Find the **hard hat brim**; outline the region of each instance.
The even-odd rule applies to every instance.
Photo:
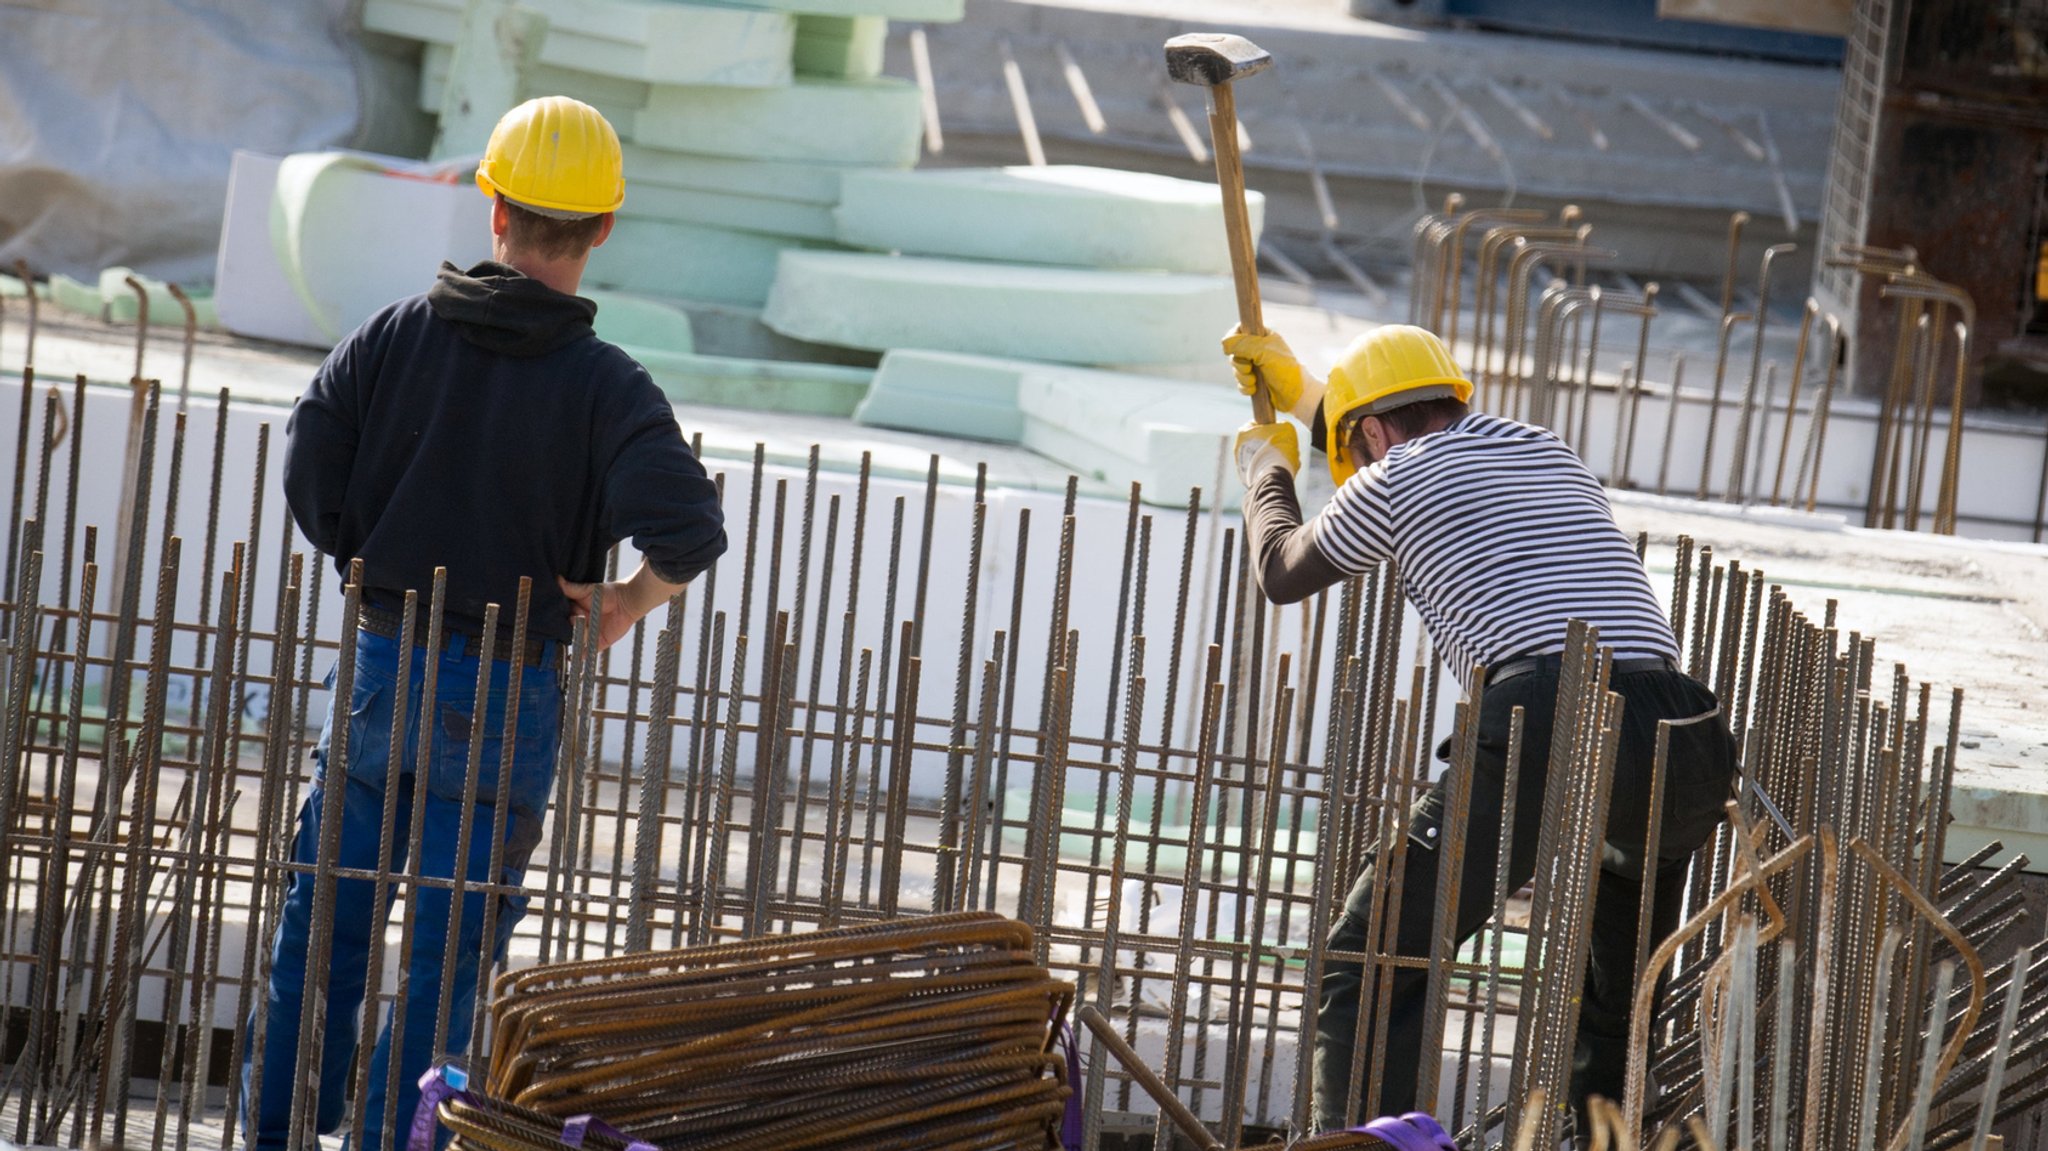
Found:
[[[1468,400],[1473,386],[1461,377],[1445,377],[1441,379],[1418,381],[1370,402],[1351,409],[1346,415],[1377,415],[1410,404],[1449,398]]]
[[[475,177],[479,190],[488,197],[504,196],[507,201],[520,207],[551,218],[567,220],[583,219],[618,211],[625,201],[623,189],[608,206],[596,206],[516,198],[502,192],[480,165]]]
[[[1336,484],[1341,487],[1357,470],[1349,457],[1348,444],[1339,431],[1347,421],[1364,416],[1376,416],[1407,405],[1441,399],[1454,399],[1468,403],[1473,392],[1473,385],[1461,376],[1446,376],[1417,381],[1370,402],[1354,405],[1333,414],[1326,413],[1326,434],[1330,450],[1326,456],[1326,462]]]

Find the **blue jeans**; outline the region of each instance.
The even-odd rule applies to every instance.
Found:
[[[454,878],[472,731],[480,738],[477,799],[463,875],[469,882],[488,882],[500,794],[507,804],[498,882],[517,886],[540,835],[552,787],[560,730],[561,692],[553,667],[523,668],[510,785],[499,787],[510,663],[493,662],[483,725],[473,724],[479,660],[467,637],[455,637],[440,655],[434,716],[420,715],[427,650],[416,648],[409,678],[404,746],[392,748],[393,711],[397,695],[398,640],[358,633],[344,779],[330,779],[326,762],[337,714],[331,709],[314,752],[316,780],[300,812],[290,861],[311,867],[318,862],[327,787],[343,786],[338,867],[376,871],[394,750],[400,763],[388,867],[399,874],[415,850],[418,876]],[[455,940],[449,939],[452,890],[424,885],[415,894],[411,963],[399,976],[407,1005],[398,1044],[394,1131],[402,1141],[419,1097],[417,1081],[437,1056],[466,1054],[472,1030],[488,895],[465,894]],[[293,873],[273,944],[265,1002],[265,1050],[260,1070],[254,1065],[255,1014],[252,1010],[241,1073],[243,1130],[253,1151],[287,1147],[317,882],[311,870]],[[317,1133],[330,1134],[343,1125],[357,1051],[370,949],[384,946],[393,891],[380,900],[372,880],[336,880],[323,1046],[317,1053]],[[361,1151],[383,1151],[394,1035],[388,1011],[370,1059]],[[503,896],[498,905],[488,962],[497,962],[526,906],[524,897]],[[433,1047],[445,979],[451,997],[442,1050]],[[422,721],[430,722],[428,759],[421,771],[419,737]],[[423,804],[421,838],[411,843],[413,804]],[[260,1081],[261,1095],[250,1108],[253,1081]]]

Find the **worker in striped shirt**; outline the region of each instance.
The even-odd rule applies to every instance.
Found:
[[[1274,403],[1306,425],[1339,488],[1325,509],[1304,524],[1294,486],[1301,456],[1292,424],[1248,425],[1237,436],[1246,535],[1261,588],[1275,603],[1293,603],[1390,560],[1439,653],[1469,691],[1476,668],[1485,670],[1456,933],[1462,943],[1490,916],[1503,822],[1510,715],[1522,708],[1525,728],[1507,884],[1517,890],[1533,875],[1546,772],[1531,768],[1549,746],[1568,620],[1585,620],[1613,652],[1611,687],[1626,700],[1594,912],[1573,1084],[1575,1105],[1591,1093],[1618,1100],[1624,1088],[1642,885],[1653,886],[1651,939],[1662,939],[1677,926],[1687,861],[1713,832],[1736,771],[1736,745],[1709,689],[1679,670],[1677,643],[1631,542],[1617,527],[1602,487],[1571,448],[1548,430],[1469,410],[1472,388],[1435,335],[1417,327],[1390,324],[1357,339],[1322,382],[1309,375],[1278,336],[1234,334],[1223,341],[1244,392],[1261,376]],[[1384,1079],[1369,1090],[1360,1082],[1372,1059],[1355,1057],[1361,976],[1358,964],[1331,963],[1323,977],[1315,1040],[1314,1091],[1318,1130],[1437,1103],[1416,1100],[1426,973],[1410,967],[1396,972],[1387,1035],[1366,1038],[1386,1051]],[[1414,809],[1395,939],[1398,954],[1429,955],[1446,787],[1441,780]],[[1705,718],[1673,729],[1657,860],[1643,859],[1657,723]],[[1328,941],[1333,950],[1364,951],[1373,875],[1370,867],[1357,879]]]

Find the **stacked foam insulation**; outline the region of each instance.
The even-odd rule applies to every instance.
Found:
[[[849,414],[866,394],[873,372],[864,368],[699,354],[695,349],[690,315],[670,303],[634,295],[587,289],[582,294],[599,304],[594,326],[599,336],[621,347],[645,367],[664,393],[679,402],[841,416]]]
[[[764,318],[771,327],[791,337],[877,351],[906,348],[1005,356],[1096,366],[1215,364],[1214,342],[1236,314],[1220,197],[1215,185],[1150,174],[1075,166],[909,171],[869,170],[843,174],[835,238],[867,252],[783,252]],[[1263,219],[1264,199],[1253,192],[1247,201],[1255,237]]]
[[[784,251],[763,319],[785,336],[888,353],[856,418],[870,424],[1022,444],[1081,473],[1117,485],[1139,480],[1154,497],[1177,502],[1194,484],[1210,487],[1227,438],[1247,414],[1215,349],[1236,314],[1219,193],[1213,184],[1097,168],[1057,167],[859,172],[843,178],[836,238],[868,252]],[[1182,378],[1185,364],[1207,365],[1211,387]],[[1177,379],[1101,366],[1171,366]],[[1255,236],[1263,216],[1263,200],[1248,198]]]
[[[758,307],[764,301],[782,250],[837,246],[833,216],[843,176],[853,171],[908,169],[918,158],[922,106],[914,85],[880,75],[888,19],[960,20],[964,0],[753,0],[730,6],[650,0],[531,0],[520,5],[546,19],[546,32],[517,77],[518,96],[563,94],[588,102],[605,114],[626,142],[627,197],[613,238],[593,256],[586,279],[595,286],[665,297]],[[463,34],[465,0],[366,0],[364,27],[425,43],[419,104],[429,112],[441,112]]]
[[[38,297],[66,310],[117,324],[133,325],[141,314],[141,300],[126,282],[131,275],[141,283],[149,301],[149,322],[151,326],[183,327],[186,314],[164,282],[141,276],[125,266],[102,270],[96,283],[85,283],[59,273],[52,274],[45,285],[36,286]],[[210,329],[219,326],[211,291],[193,288],[186,296],[193,306],[195,326]],[[29,289],[14,277],[0,276],[0,296],[22,296]]]
[[[1235,430],[1250,414],[1246,402],[1231,389],[1152,376],[1017,359],[904,349],[888,352],[854,418],[861,423],[1020,445],[1114,489],[1138,481],[1148,502],[1176,505],[1185,501],[1189,488],[1217,491],[1218,477],[1230,474],[1226,451]]]

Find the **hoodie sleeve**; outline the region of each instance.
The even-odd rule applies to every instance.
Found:
[[[367,391],[361,376],[371,358],[367,348],[369,325],[363,326],[340,342],[316,371],[306,391],[295,404],[286,426],[284,485],[288,505],[301,531],[319,551],[345,561],[335,550],[357,451],[362,400]]]
[[[671,406],[646,373],[636,365],[618,418],[606,422],[615,431],[598,458],[609,461],[601,475],[603,533],[609,541],[630,539],[657,576],[672,584],[687,583],[712,565],[727,549],[719,491],[684,441]]]

